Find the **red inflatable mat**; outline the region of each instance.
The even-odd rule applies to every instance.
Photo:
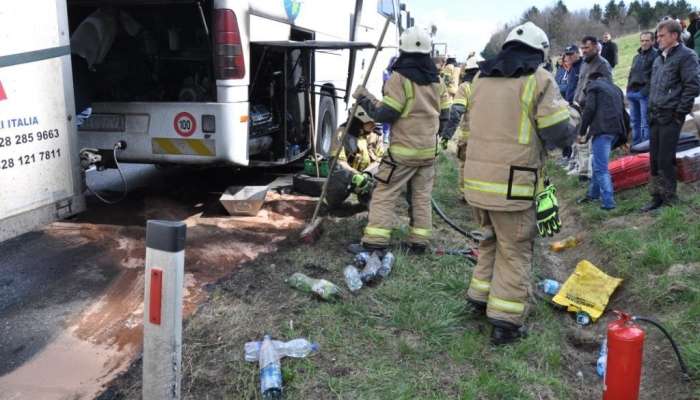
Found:
[[[688,183],[700,180],[700,148],[691,149],[676,154],[677,176],[680,181]]]
[[[608,164],[615,192],[643,185],[648,183],[650,178],[650,168],[649,153],[642,153],[644,154],[633,155],[622,157],[612,161]]]

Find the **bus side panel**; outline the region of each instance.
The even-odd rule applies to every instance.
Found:
[[[121,140],[125,141],[127,145],[126,149],[118,153],[118,161],[140,163],[214,164],[219,163],[248,165],[248,102],[226,103],[150,103],[128,102],[126,103],[94,103],[93,108],[93,115],[79,130],[81,148],[112,149],[115,143]]]

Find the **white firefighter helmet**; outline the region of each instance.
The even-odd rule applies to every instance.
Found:
[[[545,59],[548,55],[550,46],[548,37],[544,31],[532,22],[528,21],[521,25],[515,27],[508,35],[504,43],[504,45],[511,42],[520,42],[530,47],[543,52]]]
[[[404,52],[411,53],[430,54],[432,47],[432,38],[427,30],[414,26],[409,28],[404,31],[400,38],[400,42],[399,49]]]
[[[370,117],[362,106],[358,105],[356,110],[355,117],[356,118],[362,122],[363,124],[373,122],[375,121]]]
[[[467,59],[465,65],[464,69],[467,70],[473,69],[477,69],[479,68],[478,63],[485,60],[484,59],[484,58],[479,55],[475,55]]]

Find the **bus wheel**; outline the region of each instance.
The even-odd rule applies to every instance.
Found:
[[[332,98],[328,96],[321,96],[319,104],[319,113],[316,136],[317,136],[317,152],[325,157],[330,155],[332,139],[337,127],[337,118],[335,104]]]

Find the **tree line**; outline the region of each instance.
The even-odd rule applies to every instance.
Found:
[[[551,54],[558,54],[568,45],[572,43],[578,43],[583,36],[590,35],[601,37],[604,32],[609,32],[614,36],[618,36],[648,30],[653,30],[657,22],[666,16],[682,19],[686,18],[693,8],[686,0],[673,0],[657,1],[653,4],[647,1],[633,1],[628,5],[622,0],[617,2],[611,0],[603,6],[597,3],[589,10],[569,10],[562,0],[559,0],[555,5],[542,9],[532,6],[523,13],[520,19],[507,24],[501,29],[492,35],[482,54],[485,59],[495,56],[499,51],[508,33],[515,26],[529,20],[545,30],[550,40]]]

